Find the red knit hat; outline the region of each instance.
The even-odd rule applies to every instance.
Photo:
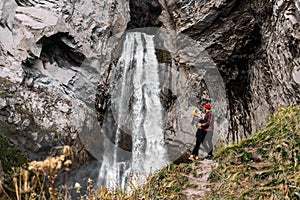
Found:
[[[211,105],[209,104],[205,104],[204,108],[205,107],[207,109],[211,109]]]

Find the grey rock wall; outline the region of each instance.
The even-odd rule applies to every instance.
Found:
[[[1,127],[1,134],[11,139],[31,159],[41,159],[49,154],[52,147],[69,144],[78,137],[78,133],[84,133],[96,128],[97,117],[95,110],[95,99],[99,82],[107,69],[100,68],[99,60],[95,58],[100,54],[104,55],[112,49],[105,48],[107,40],[110,36],[124,31],[130,18],[129,13],[129,5],[127,1],[114,0],[104,1],[78,1],[74,0],[40,1],[5,0],[0,2],[0,61],[1,95]],[[72,130],[71,139],[66,138],[67,130]]]
[[[165,27],[173,27],[179,32],[187,34],[200,42],[203,47],[207,50],[219,69],[225,82],[229,107],[228,111],[229,127],[225,137],[221,138],[227,142],[237,142],[243,138],[248,137],[255,131],[261,128],[263,124],[267,121],[269,114],[283,106],[287,106],[293,104],[299,104],[300,99],[299,92],[299,21],[299,2],[295,0],[285,1],[244,1],[226,0],[194,1],[175,0],[173,1],[166,1],[161,3],[164,9],[160,17],[163,22]]]

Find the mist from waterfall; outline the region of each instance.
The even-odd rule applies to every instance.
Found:
[[[114,145],[110,145],[110,148],[105,149],[103,160],[100,170],[98,179],[98,183],[106,187],[115,189],[119,188],[126,189],[129,180],[133,177],[138,177],[130,181],[134,184],[140,184],[145,180],[145,176],[161,168],[168,163],[167,151],[165,146],[163,125],[163,108],[160,99],[160,91],[159,64],[156,57],[154,43],[154,36],[143,33],[135,32],[129,32],[126,35],[122,51],[115,70],[120,76],[117,86],[119,92],[118,98],[115,102],[115,120],[117,124],[117,128],[115,134]],[[132,140],[132,146],[131,159],[126,161],[120,161],[119,149],[120,136],[121,132],[125,132],[131,136]],[[130,125],[123,123],[130,122]]]

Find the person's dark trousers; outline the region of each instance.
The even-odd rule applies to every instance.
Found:
[[[207,132],[206,131],[202,129],[198,129],[196,133],[196,143],[192,152],[192,155],[197,156],[198,156],[200,144],[203,143],[204,140]]]
[[[207,158],[208,157],[212,157],[213,155],[213,147],[212,138],[213,134],[211,132],[207,132],[205,139],[205,142],[203,144],[204,149],[207,153],[208,152]]]
[[[208,158],[210,156],[211,157],[213,156],[212,152],[213,154],[213,150],[212,148],[210,152],[208,152]]]

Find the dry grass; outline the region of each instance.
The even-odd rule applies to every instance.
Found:
[[[183,164],[177,165],[173,164],[169,164],[169,165],[160,170],[156,173],[148,177],[146,181],[146,184],[136,188],[132,188],[131,199],[181,199],[182,195],[181,191],[185,188],[189,186],[188,183],[188,179],[187,174],[192,173],[192,168],[187,164]]]
[[[96,190],[92,186],[88,190],[87,194],[83,195],[84,198],[91,200],[97,199],[110,200],[130,200],[137,199],[141,200],[156,199],[172,200],[181,199],[182,195],[181,191],[187,187],[192,187],[188,183],[188,179],[186,175],[193,172],[191,168],[188,164],[182,164],[178,165],[170,164],[157,172],[147,177],[146,183],[144,185],[136,186],[132,183],[135,181],[133,177],[129,185],[130,191],[126,193],[120,190],[118,191],[113,191],[102,187]]]
[[[49,157],[42,161],[33,161],[28,164],[28,169],[18,168],[13,168],[13,182],[16,200],[27,199],[25,200],[34,199],[50,199],[50,198],[54,200],[58,199],[58,194],[55,188],[55,180],[61,170],[65,170],[66,178],[70,169],[69,168],[72,162],[71,159],[70,147],[65,145],[62,155],[54,157]],[[68,199],[68,188],[66,188],[66,193],[65,199]]]
[[[192,173],[192,168],[187,164],[182,164],[178,165],[170,164],[159,171],[158,172],[147,177],[147,181],[144,185],[138,186],[134,186],[134,184],[130,184],[130,192],[127,193],[121,190],[117,191],[110,190],[102,187],[98,188],[91,179],[88,179],[88,186],[82,190],[81,185],[77,183],[73,186],[68,186],[68,173],[73,160],[77,155],[70,146],[65,146],[57,148],[62,155],[49,157],[42,161],[33,161],[29,163],[27,168],[18,167],[12,169],[13,173],[11,178],[12,182],[12,187],[4,187],[0,184],[0,193],[5,195],[3,199],[32,200],[46,200],[50,199],[55,200],[62,199],[67,200],[72,199],[68,191],[74,187],[77,191],[79,199],[92,200],[100,199],[107,200],[146,199],[181,199],[181,190],[187,187],[192,187],[188,183],[187,174]],[[65,185],[58,187],[65,189],[62,191],[55,188],[55,181],[59,175],[63,175],[64,173],[66,182]],[[131,183],[135,182],[132,178]],[[5,192],[9,191],[10,195]]]

